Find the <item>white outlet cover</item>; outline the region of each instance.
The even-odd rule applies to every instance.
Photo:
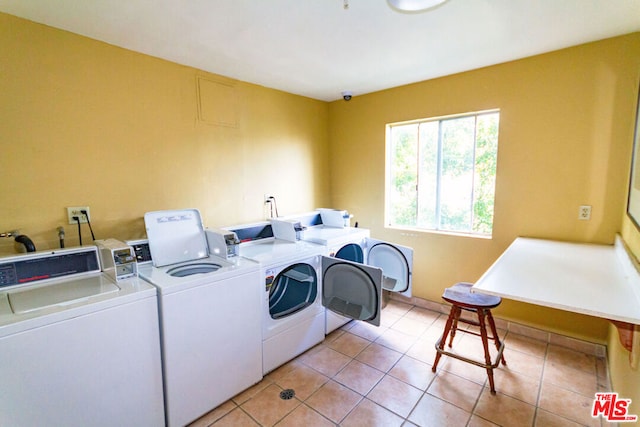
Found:
[[[80,223],[87,223],[90,218],[90,210],[88,206],[76,206],[72,207],[67,207],[67,211],[68,219],[69,224],[78,224],[73,218],[74,216],[78,216],[80,220]],[[87,213],[87,218],[80,212],[85,209]]]
[[[578,219],[581,220],[590,220],[591,212],[591,208],[593,208],[589,205],[583,205],[579,207],[579,212]]]

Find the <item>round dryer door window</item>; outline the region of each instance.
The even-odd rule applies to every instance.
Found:
[[[310,264],[300,263],[288,267],[276,276],[269,290],[269,311],[272,318],[277,319],[291,315],[300,311],[313,304],[316,298],[318,290],[318,281],[316,271]]]
[[[339,249],[335,256],[337,258],[359,263],[364,263],[364,258],[363,251],[360,245],[353,243],[349,243]]]

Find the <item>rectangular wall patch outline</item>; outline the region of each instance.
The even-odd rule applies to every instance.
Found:
[[[236,89],[234,85],[206,79],[201,77],[197,77],[198,115],[199,121],[209,124],[214,125],[237,128],[239,124],[238,115],[238,102]]]

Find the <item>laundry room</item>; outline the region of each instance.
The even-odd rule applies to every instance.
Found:
[[[626,213],[638,97],[640,61],[640,32],[635,32],[482,68],[362,95],[325,101],[241,81],[122,48],[0,12],[0,205],[0,255],[9,256],[25,249],[6,234],[27,234],[38,251],[59,249],[61,226],[67,247],[77,246],[81,240],[115,238],[123,241],[146,238],[144,213],[169,209],[197,208],[206,227],[220,227],[266,220],[271,211],[264,197],[273,196],[280,215],[292,215],[326,207],[349,210],[353,223],[370,230],[372,236],[413,248],[412,298],[440,303],[443,290],[457,282],[476,282],[518,236],[612,245],[618,233],[635,256],[640,258],[640,232]],[[500,111],[493,233],[488,237],[477,238],[461,233],[428,232],[385,226],[385,137],[387,124],[495,109]],[[632,400],[634,412],[640,414],[640,372],[629,365],[629,352],[619,341],[617,328],[604,318],[504,299],[494,316],[537,329],[606,347],[611,379],[618,393]],[[91,225],[68,223],[68,206],[90,206]],[[590,221],[577,220],[579,205],[592,206]]]

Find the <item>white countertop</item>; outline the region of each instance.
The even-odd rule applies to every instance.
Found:
[[[607,245],[561,242],[548,240],[518,237],[473,286],[472,291],[500,296],[504,298],[640,325],[640,276],[632,264],[618,236],[615,245]]]

